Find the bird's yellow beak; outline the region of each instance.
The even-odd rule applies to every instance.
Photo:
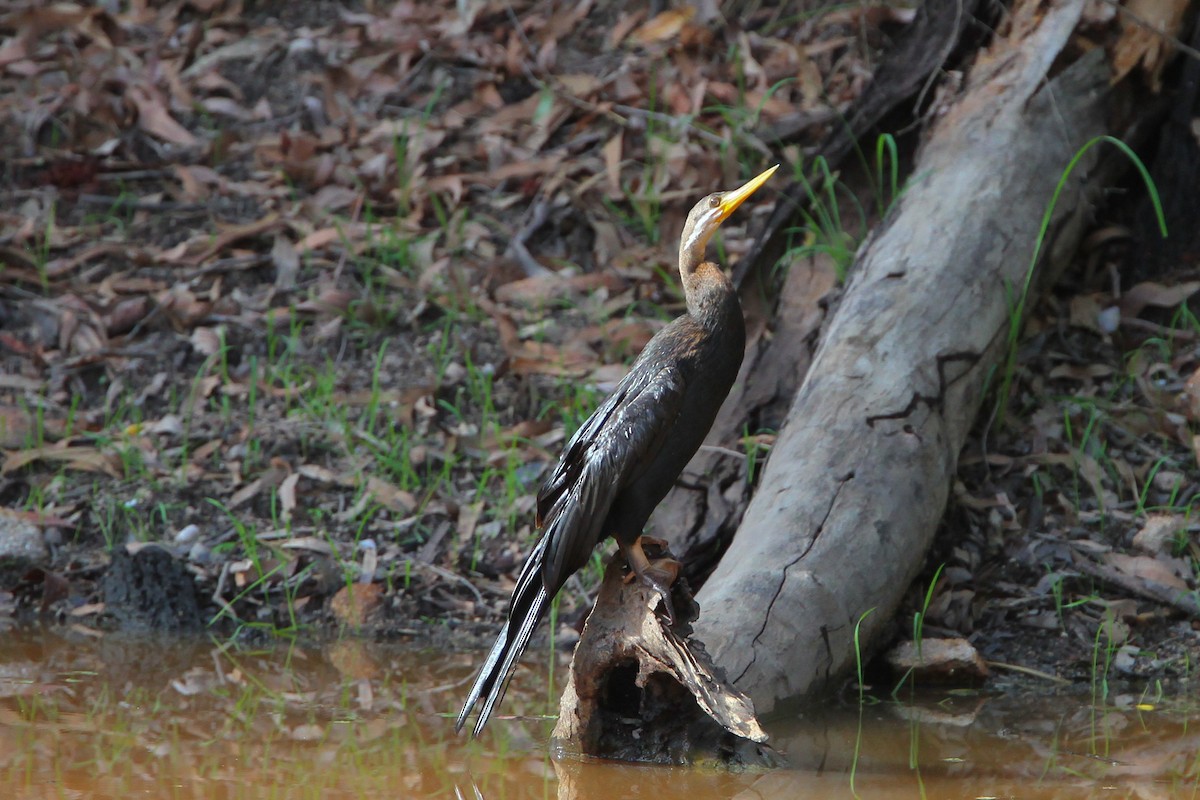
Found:
[[[767,181],[779,167],[778,164],[766,170],[737,189],[726,193],[722,197],[720,203],[720,214],[718,220],[718,224],[726,219],[747,199]]]

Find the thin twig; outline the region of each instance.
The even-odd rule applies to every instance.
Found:
[[[412,560],[413,565],[424,568],[449,581],[461,583],[467,587],[474,595],[478,603],[483,604],[484,602],[481,592],[468,580],[461,576],[444,569],[431,564],[426,564]]]
[[[1072,550],[1073,562],[1081,571],[1121,588],[1130,593],[1148,600],[1172,607],[1192,617],[1200,617],[1200,606],[1192,593],[1181,591],[1150,580],[1140,579],[1098,562],[1078,550]]]
[[[1072,681],[1029,667],[1001,662],[991,661],[986,661],[987,667],[1016,672],[1063,685],[1070,685]]]
[[[701,445],[699,449],[702,451],[731,457],[743,460],[747,457],[746,453],[737,451],[726,447],[715,445]]]
[[[543,197],[539,197],[532,205],[529,215],[530,219],[517,233],[510,238],[505,254],[512,257],[520,264],[527,276],[531,277],[547,275],[553,272],[541,264],[532,256],[525,243],[532,235],[544,225],[548,218],[549,202]]]

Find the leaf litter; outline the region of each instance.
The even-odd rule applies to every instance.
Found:
[[[262,5],[208,0],[170,4],[17,6],[0,16],[6,210],[0,216],[0,444],[0,504],[62,529],[51,560],[72,590],[57,606],[78,623],[105,626],[94,582],[111,547],[165,546],[186,562],[216,616],[233,625],[281,629],[314,622],[405,629],[449,615],[455,625],[498,608],[531,535],[533,494],[556,449],[680,302],[672,278],[675,240],[690,199],[739,180],[744,157],[769,158],[758,134],[795,106],[843,112],[861,89],[861,67],[885,41],[877,26],[855,14],[797,17],[781,9],[755,12],[738,31],[690,12],[650,16],[633,4],[513,2]],[[748,214],[724,231],[727,251],[745,247]],[[587,602],[583,585],[573,587],[569,607]],[[817,87],[792,80],[797,70],[818,78]]]

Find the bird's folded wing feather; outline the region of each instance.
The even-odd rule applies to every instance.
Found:
[[[686,376],[678,366],[669,364],[652,371],[634,369],[572,437],[556,469],[538,495],[538,514],[546,542],[542,573],[546,588],[552,596],[567,578],[585,564],[595,546],[605,536],[615,532],[602,529],[606,516],[621,490],[635,482],[651,464],[668,439],[676,421],[686,388]]]

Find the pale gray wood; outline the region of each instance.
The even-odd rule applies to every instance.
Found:
[[[1104,101],[1109,71],[1099,48],[1048,80],[1049,72],[1079,21],[1083,0],[1056,0],[1048,4],[1017,3],[1007,35],[978,57],[963,93],[932,123],[907,191],[860,253],[842,302],[832,318],[733,543],[697,598],[702,611],[695,632],[739,689],[749,694],[760,714],[769,712],[781,699],[821,692],[854,668],[854,625],[865,612],[860,639],[868,646],[893,615],[907,587],[920,568],[942,514],[961,449],[982,402],[985,381],[1003,357],[1011,298],[1023,285],[1040,222],[1059,177],[1079,146],[1105,130]],[[1060,199],[1050,240],[1062,251],[1073,250],[1086,208],[1086,169],[1080,167]]]

